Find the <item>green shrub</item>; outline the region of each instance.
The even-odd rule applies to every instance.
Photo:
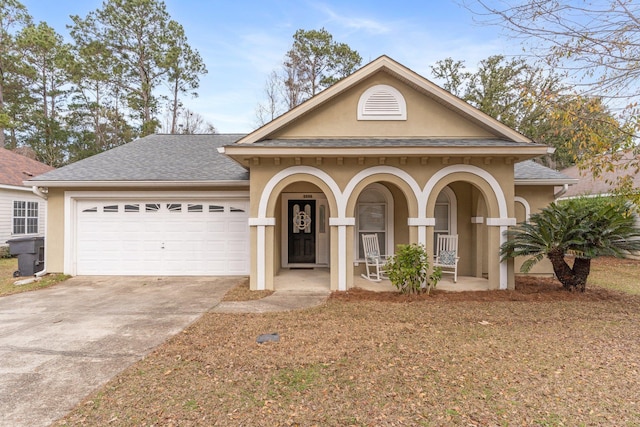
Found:
[[[0,246],[0,259],[10,258],[11,257],[9,249],[9,246]]]
[[[441,277],[441,271],[438,267],[429,276],[429,258],[423,245],[414,244],[407,245],[398,245],[396,253],[388,261],[385,267],[385,270],[392,284],[402,293],[414,293],[425,292],[429,293],[431,288],[436,286]]]

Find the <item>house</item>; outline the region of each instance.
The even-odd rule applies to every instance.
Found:
[[[13,238],[33,236],[43,236],[45,231],[47,205],[46,200],[33,192],[31,186],[25,186],[22,182],[43,173],[53,170],[54,168],[42,163],[11,151],[0,147],[0,247],[7,246],[6,242]]]
[[[327,286],[334,290],[348,290],[363,270],[362,233],[377,233],[383,253],[391,253],[398,243],[420,242],[433,254],[435,235],[459,234],[459,275],[486,278],[486,289],[505,289],[514,287],[514,261],[501,261],[499,251],[506,229],[554,200],[554,188],[575,181],[529,160],[548,153],[548,147],[535,143],[386,56],[382,56],[304,103],[248,135],[157,135],[149,136],[32,179],[29,183],[47,190],[50,213],[47,248],[48,270],[80,275],[250,275],[251,290],[273,289],[275,277],[284,269],[321,267],[330,270]],[[541,265],[539,273],[551,273],[550,266]]]
[[[616,184],[624,176],[630,175],[632,179],[632,187],[640,192],[640,174],[634,174],[632,168],[627,169],[623,166],[630,162],[635,157],[640,159],[640,154],[635,154],[631,151],[627,151],[622,155],[620,159],[613,161],[614,170],[603,170],[599,176],[595,178],[590,170],[583,170],[574,165],[561,171],[563,175],[576,179],[577,183],[563,191],[562,198],[564,199],[582,196],[608,196],[614,193]],[[610,156],[606,158],[610,160]]]
[[[640,174],[634,172],[633,167],[624,167],[635,159],[640,160],[640,154],[636,154],[631,150],[626,152],[618,159],[613,161],[613,170],[603,170],[599,176],[595,178],[590,170],[581,169],[577,166],[572,166],[561,171],[562,174],[575,179],[577,183],[561,191],[560,200],[565,199],[569,199],[584,196],[598,196],[607,197],[615,194],[616,186],[623,177],[630,177],[632,190],[640,193]],[[640,215],[635,212],[636,226],[640,227]],[[612,159],[607,155],[609,161]]]

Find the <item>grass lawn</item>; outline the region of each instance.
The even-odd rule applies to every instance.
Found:
[[[0,296],[3,296],[28,291],[45,288],[65,280],[68,276],[60,274],[47,275],[37,281],[23,285],[14,285],[15,282],[22,279],[27,279],[27,277],[14,278],[12,273],[18,269],[18,262],[17,258],[0,258]]]
[[[474,292],[449,294],[437,291],[429,297],[411,298],[355,291],[334,294],[324,306],[303,311],[265,314],[208,314],[90,396],[57,425],[270,426],[525,426],[640,426],[640,297],[589,285],[585,294],[565,292],[543,279],[516,291]],[[606,277],[613,288],[624,282],[634,294],[639,292],[638,262],[619,269],[607,261],[594,264],[594,273]],[[258,334],[279,332],[281,339],[279,343],[256,344]]]
[[[611,258],[601,258],[593,261],[591,270],[588,281],[588,286],[597,286],[617,290],[636,295],[640,295],[640,261],[636,260],[631,260]]]

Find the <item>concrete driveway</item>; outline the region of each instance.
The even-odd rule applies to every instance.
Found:
[[[173,335],[181,331],[208,310],[217,305],[225,292],[238,283],[240,278],[76,277],[51,288],[0,298],[0,426],[47,426],[64,415],[89,394]]]

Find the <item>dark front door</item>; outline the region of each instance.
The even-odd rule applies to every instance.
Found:
[[[289,200],[288,205],[288,264],[315,263],[316,259],[315,249],[316,245],[315,239],[316,209],[315,200]]]

